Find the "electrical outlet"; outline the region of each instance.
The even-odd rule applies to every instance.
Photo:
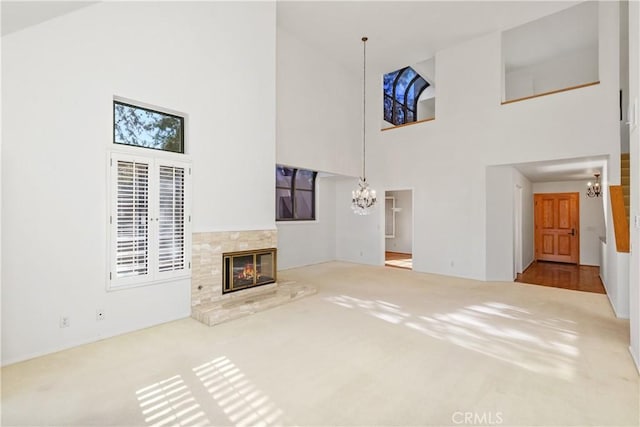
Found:
[[[96,312],[96,319],[97,321],[101,321],[104,320],[105,316],[105,314],[104,310],[100,309],[97,309]]]
[[[66,328],[70,326],[70,320],[68,316],[61,316],[60,318],[59,327],[62,328]]]

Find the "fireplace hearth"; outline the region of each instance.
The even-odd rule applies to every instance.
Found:
[[[224,294],[251,288],[276,282],[276,260],[277,248],[262,249],[247,251],[223,253],[223,282],[222,293]]]

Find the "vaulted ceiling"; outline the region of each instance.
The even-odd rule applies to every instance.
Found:
[[[361,38],[364,34],[370,38],[367,47],[369,65],[383,71],[391,71],[433,57],[437,51],[485,34],[510,29],[576,5],[581,1],[330,1],[299,1],[277,0],[277,25],[311,47],[318,50],[349,69],[359,70],[362,64],[362,49]],[[3,1],[1,2],[2,36],[97,3],[97,1]],[[602,170],[605,160],[598,158],[519,165],[519,169],[533,181],[590,178],[593,171]]]
[[[367,53],[368,63],[383,71],[391,71],[432,57],[437,51],[482,35],[515,27],[580,3],[575,1],[361,1],[279,1],[277,5],[277,20],[278,26],[313,47],[318,49],[348,67],[358,69],[361,65],[361,36],[368,35]]]

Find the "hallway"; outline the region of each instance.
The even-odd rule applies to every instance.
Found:
[[[518,274],[516,282],[546,286],[588,292],[604,294],[606,293],[605,289],[599,276],[599,266],[578,265],[562,263],[541,261],[534,261],[522,274]]]

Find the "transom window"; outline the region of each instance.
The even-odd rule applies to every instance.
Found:
[[[410,67],[406,67],[399,70],[384,75],[383,83],[384,103],[384,120],[395,125],[399,125],[417,121],[417,103],[421,93],[429,86],[429,83],[414,70]]]
[[[306,220],[315,220],[315,183],[317,172],[303,169],[292,168],[276,165],[276,221],[283,221]]]
[[[113,104],[114,116],[114,128],[113,143],[179,153],[184,153],[184,117],[114,100]]]

